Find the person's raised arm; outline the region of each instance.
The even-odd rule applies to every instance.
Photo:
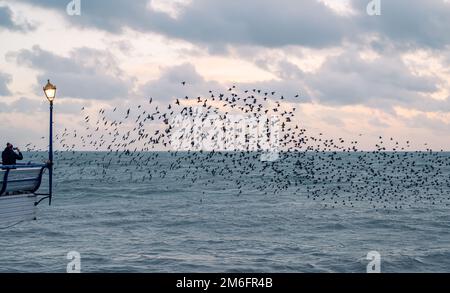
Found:
[[[19,154],[14,154],[16,155],[16,159],[19,160],[23,160],[23,156],[19,148],[16,148],[16,149],[18,153]]]

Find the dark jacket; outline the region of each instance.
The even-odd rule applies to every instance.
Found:
[[[18,154],[14,152],[15,151],[9,148],[5,148],[5,149],[2,153],[2,161],[3,165],[15,165],[17,160],[22,160],[23,158],[23,156],[21,152],[18,153]]]

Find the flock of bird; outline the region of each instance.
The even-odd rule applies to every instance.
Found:
[[[148,188],[163,183],[168,191],[175,186],[200,193],[202,197],[219,192],[241,197],[247,194],[301,196],[312,202],[317,202],[328,208],[365,206],[377,209],[398,209],[426,205],[448,206],[450,202],[450,155],[444,152],[422,151],[408,151],[410,141],[403,145],[393,139],[380,137],[374,151],[366,152],[358,150],[358,141],[347,141],[342,138],[326,138],[323,134],[311,135],[295,121],[296,107],[302,98],[300,94],[289,97],[280,96],[276,92],[257,89],[239,90],[234,85],[221,93],[211,91],[204,97],[179,97],[167,104],[150,98],[143,103],[122,109],[118,107],[101,109],[94,113],[85,108],[81,108],[82,128],[65,129],[56,135],[55,172],[58,185],[70,180],[90,180],[88,184],[115,183],[148,184]],[[211,118],[227,122],[217,132],[226,132],[233,128],[230,117],[236,115],[258,119],[277,116],[279,120],[278,148],[279,158],[273,161],[260,160],[265,151],[246,148],[231,150],[212,149],[207,151],[201,148],[201,143],[191,138],[196,131],[208,132],[195,123],[180,130],[173,123],[178,116],[195,122],[200,109],[202,122]],[[29,152],[28,159],[32,161],[41,158],[43,150],[30,143],[26,146]],[[173,149],[173,139],[188,140],[193,149]],[[263,138],[269,140],[270,128]],[[245,137],[248,142],[248,133],[241,129]],[[183,81],[182,87],[189,86]]]

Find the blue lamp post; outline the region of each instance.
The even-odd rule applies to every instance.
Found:
[[[55,98],[56,94],[56,88],[52,83],[51,85],[50,80],[49,79],[47,84],[43,89],[47,99],[48,99],[50,106],[50,112],[49,143],[49,158],[48,162],[49,176],[49,205],[51,205],[52,195],[52,184],[53,162],[53,102]]]

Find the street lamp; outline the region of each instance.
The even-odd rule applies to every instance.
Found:
[[[52,193],[52,184],[53,162],[53,102],[55,98],[56,94],[56,88],[52,83],[51,85],[50,80],[48,80],[48,82],[44,88],[43,89],[46,97],[49,102],[50,106],[50,112],[49,143],[49,158],[48,162],[49,176],[49,205],[51,205]]]

